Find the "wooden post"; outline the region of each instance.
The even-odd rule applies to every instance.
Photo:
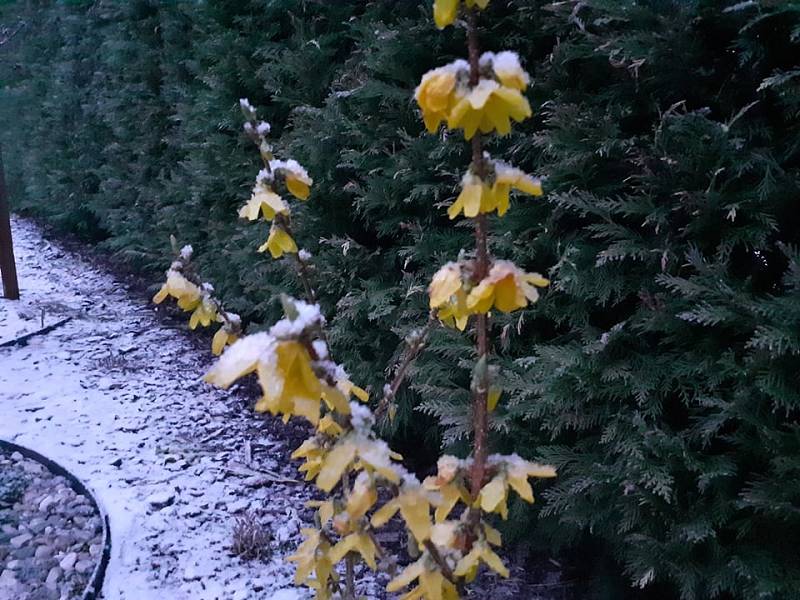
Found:
[[[10,223],[10,213],[4,176],[2,157],[2,151],[0,148],[0,273],[5,297],[14,300],[19,299],[19,289],[13,250],[12,235]]]

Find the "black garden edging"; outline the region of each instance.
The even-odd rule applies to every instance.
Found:
[[[13,452],[18,452],[25,457],[41,464],[54,473],[63,477],[69,481],[72,488],[75,492],[88,498],[99,515],[103,524],[102,541],[102,551],[100,559],[93,572],[89,583],[81,596],[81,600],[96,600],[101,590],[110,557],[111,537],[108,516],[97,501],[93,493],[74,475],[59,464],[31,449],[0,439],[0,448]]]

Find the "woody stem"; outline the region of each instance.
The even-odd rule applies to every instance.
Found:
[[[473,498],[477,498],[482,487],[485,476],[488,453],[487,439],[488,435],[488,415],[487,408],[488,386],[488,371],[483,369],[479,379],[474,386],[472,399],[473,439],[473,462],[470,477],[470,485]],[[475,276],[476,283],[482,280],[488,275],[490,261],[487,242],[488,228],[485,214],[480,213],[475,218],[475,231],[476,251]],[[479,66],[479,47],[475,13],[471,10],[468,15],[467,28],[467,36],[469,52],[470,82],[472,86],[478,85],[480,79]],[[479,313],[476,317],[476,348],[479,361],[486,361],[489,351],[488,315]],[[486,168],[480,134],[476,133],[472,140],[472,168],[476,175],[483,179],[486,175]]]

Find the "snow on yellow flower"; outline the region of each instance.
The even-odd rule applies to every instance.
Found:
[[[466,326],[469,316],[466,301],[467,295],[463,288],[461,269],[459,263],[449,262],[437,271],[433,278],[429,287],[430,307],[438,310],[438,317],[445,324],[463,331]]]
[[[511,120],[520,122],[532,115],[532,111],[528,100],[521,94],[520,90],[503,85],[492,79],[481,79],[479,83],[457,102],[448,115],[448,128],[453,129],[463,128],[465,139],[470,140],[479,129],[483,133],[489,133],[496,130],[498,134],[505,135],[511,131]]]
[[[313,180],[309,176],[305,168],[300,165],[295,159],[290,159],[285,161],[279,160],[271,160],[269,164],[273,173],[278,173],[284,176],[286,186],[289,192],[299,200],[306,200],[309,196],[310,192],[310,188],[313,184]]]
[[[494,163],[495,173],[495,179],[491,191],[493,198],[493,204],[497,211],[498,215],[502,216],[507,212],[509,205],[509,194],[512,189],[534,196],[541,196],[543,192],[541,182],[538,178],[534,178],[523,171],[501,162],[497,161]]]
[[[507,456],[494,455],[489,459],[488,464],[497,468],[496,474],[482,489],[476,501],[476,505],[486,512],[495,512],[500,514],[503,519],[507,518],[508,511],[507,506],[508,490],[510,486],[524,500],[529,503],[533,503],[534,499],[532,489],[528,481],[529,477],[546,478],[555,477],[556,473],[553,467],[530,462],[523,459],[514,453],[513,455]]]
[[[420,83],[415,91],[415,98],[421,110],[427,130],[432,134],[436,131],[441,122],[446,121],[450,112],[460,98],[459,93],[459,78],[467,80],[469,67],[465,60],[458,60],[447,65],[430,71],[424,74]]]
[[[220,358],[212,367],[204,377],[204,381],[225,389],[242,377],[257,370],[260,361],[272,361],[274,356],[276,341],[274,337],[264,331],[241,338],[226,349]]]
[[[550,284],[548,280],[535,273],[531,274],[522,271],[510,261],[498,260],[492,266],[487,277],[471,290],[467,298],[467,306],[473,313],[487,313],[494,307],[503,312],[510,312],[527,306],[529,302],[535,302],[539,299],[536,287],[544,287]]]
[[[430,308],[438,308],[449,301],[454,294],[462,288],[462,279],[461,268],[459,264],[454,262],[449,262],[444,265],[435,273],[429,286],[430,304]]]
[[[463,213],[467,218],[473,218],[480,213],[485,213],[490,212],[495,209],[496,205],[495,199],[491,189],[485,182],[471,172],[467,172],[462,179],[462,190],[456,200],[448,209],[448,215],[451,220],[456,218],[459,214]]]
[[[281,227],[273,223],[270,229],[270,233],[266,242],[258,248],[258,252],[264,252],[268,250],[274,259],[282,257],[284,253],[298,253],[297,245],[290,235]]]
[[[257,367],[259,381],[262,388],[263,396],[254,407],[257,412],[269,411],[273,414],[282,414],[286,420],[293,415],[302,416],[315,425],[319,423],[322,386],[311,366],[311,360],[307,349],[298,341],[279,341],[275,347],[274,360],[259,361]]]
[[[438,464],[438,475],[426,478],[423,483],[426,490],[438,492],[441,498],[437,505],[435,513],[435,521],[440,524],[446,519],[460,499],[467,506],[471,501],[470,495],[465,486],[462,474],[465,467],[464,461],[452,456],[447,455],[440,457]]]
[[[216,306],[206,297],[204,297],[194,310],[190,318],[189,325],[190,329],[193,330],[199,325],[207,328],[217,316]]]
[[[507,51],[497,53],[489,52],[484,53],[480,58],[479,63],[482,69],[492,71],[501,85],[521,91],[524,91],[530,83],[530,76],[524,70],[521,65],[518,53]]]
[[[273,220],[277,214],[289,214],[289,209],[283,199],[270,188],[267,181],[260,177],[257,182],[254,188],[250,199],[239,211],[239,218],[246,218],[251,221],[258,219],[260,212],[266,220]]]
[[[461,0],[434,0],[433,11],[435,24],[440,30],[455,22]],[[481,9],[485,9],[490,0],[464,0],[467,8],[479,7]]]
[[[187,279],[178,271],[174,269],[170,269],[167,274],[167,279],[166,281],[152,299],[154,303],[159,304],[169,296],[175,298],[178,302],[179,307],[187,311],[192,310],[197,307],[201,300],[201,291],[199,287]]]

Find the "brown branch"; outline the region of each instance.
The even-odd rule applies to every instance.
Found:
[[[473,463],[471,473],[471,495],[476,499],[484,483],[488,453],[488,413],[487,409],[488,385],[488,370],[484,369],[473,391],[472,408],[474,444],[473,453]],[[487,276],[489,270],[488,227],[485,214],[480,214],[475,217],[476,260],[475,269],[475,279],[478,283]],[[480,79],[479,64],[480,53],[475,11],[468,12],[467,36],[469,49],[470,83],[473,87],[478,84]],[[485,361],[489,351],[488,315],[480,314],[476,316],[476,346],[478,361]],[[472,141],[472,170],[483,179],[487,175],[480,134],[476,133]]]
[[[374,413],[377,422],[381,419],[389,408],[399,389],[406,377],[410,368],[426,346],[427,339],[430,333],[437,321],[436,312],[431,311],[427,322],[425,326],[409,344],[401,360],[397,365],[394,376],[390,384],[385,385],[383,396],[379,404]]]

